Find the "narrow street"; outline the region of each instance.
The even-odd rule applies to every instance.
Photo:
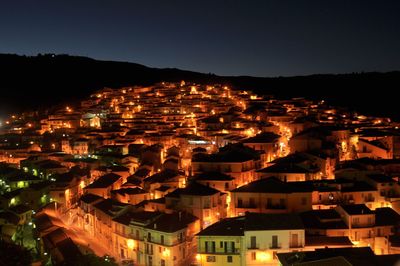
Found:
[[[81,249],[84,254],[93,253],[100,257],[111,254],[111,251],[105,248],[98,240],[91,236],[85,231],[81,228],[76,225],[76,217],[75,209],[71,209],[67,214],[60,216],[60,218],[64,224],[66,229],[75,243],[79,245]]]

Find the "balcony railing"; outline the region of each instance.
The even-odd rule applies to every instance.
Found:
[[[255,244],[257,245],[250,245],[246,248],[249,249],[259,249],[259,247],[260,249],[259,244]]]
[[[255,204],[238,204],[236,208],[242,208],[249,209],[253,209],[257,208],[257,205]]]
[[[278,244],[270,244],[269,247],[271,249],[281,249],[282,248],[281,243],[276,243]]]
[[[236,249],[220,250],[207,250],[203,249],[199,251],[198,252],[198,253],[205,254],[214,254],[218,255],[225,254],[240,254],[240,249],[238,248],[234,248]]]
[[[266,209],[273,209],[280,210],[288,208],[284,205],[276,204],[277,205],[267,204],[266,207]]]

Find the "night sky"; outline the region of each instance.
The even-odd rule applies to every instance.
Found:
[[[285,76],[319,73],[341,73],[365,71],[387,71],[400,69],[400,1],[269,1],[265,0],[259,1],[172,1],[168,0],[152,1],[119,1],[115,0],[105,1],[73,0],[63,1],[23,1],[9,0],[0,2],[0,53],[13,53],[29,55],[40,53],[62,53],[87,56],[99,59],[135,62],[154,67],[171,67],[224,75]]]

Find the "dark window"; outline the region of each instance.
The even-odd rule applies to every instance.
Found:
[[[207,256],[206,259],[207,262],[216,262],[216,257],[214,256]]]
[[[307,203],[307,198],[306,197],[302,197],[301,201],[302,205],[306,205]]]
[[[249,201],[249,207],[255,207],[255,199],[254,198],[250,198]]]
[[[277,235],[273,235],[272,238],[272,248],[278,248],[278,236]]]
[[[240,198],[238,198],[238,206],[236,207],[241,208],[242,208],[243,204],[243,200]]]
[[[251,236],[251,248],[253,249],[257,248],[256,245],[256,236]]]
[[[283,207],[285,206],[285,199],[281,198],[280,201],[280,206]]]
[[[272,199],[271,198],[267,198],[267,206],[270,207],[272,206]]]

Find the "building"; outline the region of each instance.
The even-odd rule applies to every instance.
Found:
[[[184,188],[177,189],[165,196],[166,209],[172,210],[180,210],[185,211],[199,218],[202,229],[216,222],[221,219],[226,217],[227,211],[226,194],[210,187],[202,185],[196,182],[191,182]]]
[[[306,187],[306,188],[294,185],[289,182],[285,182],[273,177],[263,179],[254,181],[241,187],[235,189],[230,192],[230,215],[233,216],[243,215],[247,212],[268,213],[285,213],[306,211],[312,209],[312,190]]]
[[[133,263],[136,265],[144,265],[148,266],[157,265],[169,266],[178,265],[188,265],[193,256],[195,251],[192,241],[193,235],[199,231],[199,226],[198,219],[192,215],[184,212],[179,212],[168,214],[156,212],[149,212],[137,210],[124,213],[113,219],[113,236],[112,240],[113,244],[113,253],[119,260]]]
[[[199,265],[277,265],[277,253],[302,250],[305,244],[304,227],[299,216],[295,214],[269,214],[247,213],[243,216],[224,219],[208,227],[197,234],[198,248],[198,253],[197,257]]]

